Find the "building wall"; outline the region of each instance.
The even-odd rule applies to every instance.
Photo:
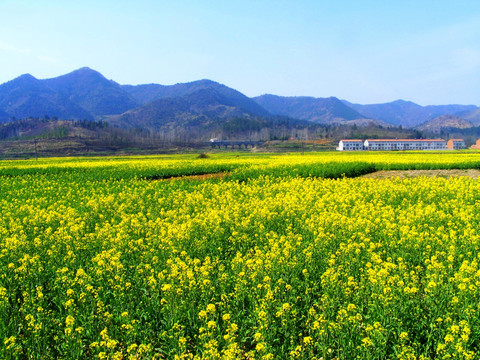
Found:
[[[442,150],[446,149],[446,141],[401,141],[403,140],[395,141],[396,140],[388,141],[384,141],[366,140],[364,145],[367,150],[380,151],[405,150]]]
[[[363,142],[359,141],[347,141],[341,140],[337,149],[337,150],[342,151],[359,151],[364,150],[363,147]]]
[[[381,140],[371,139],[363,142],[351,140],[341,140],[337,149],[341,151],[357,151],[361,150],[382,151],[391,151],[398,150],[402,151],[407,150],[443,150],[447,149],[447,142],[444,140],[404,140],[406,139],[398,140]],[[452,141],[452,148],[456,149],[460,149],[465,147],[463,140]],[[476,142],[480,145],[480,139]]]

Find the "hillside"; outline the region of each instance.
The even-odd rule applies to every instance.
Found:
[[[164,94],[168,93],[168,86],[164,85],[156,84],[143,84],[139,85],[121,85],[122,89],[128,93],[137,103],[141,104],[145,104],[160,98],[167,97],[169,96],[164,96]]]
[[[257,111],[249,111],[242,107],[243,103],[226,96],[215,89],[206,88],[184,96],[161,98],[148,103],[140,107],[117,116],[110,116],[105,119],[110,125],[126,128],[142,128],[154,133],[157,132],[168,133],[170,137],[182,137],[190,139],[198,139],[207,140],[212,137],[240,138],[257,133],[264,129],[276,129],[280,127],[285,127],[291,129],[298,127],[306,128],[310,124],[306,122],[292,119],[281,119],[273,117],[259,117]]]
[[[29,74],[25,74],[0,86],[0,108],[10,116],[17,118],[40,117],[47,115],[51,117],[68,118],[78,118],[93,119],[92,115],[84,109],[48,86],[44,81],[37,79]]]
[[[462,115],[463,118],[469,121],[473,124],[477,126],[479,126],[480,124],[480,108],[476,108],[476,109],[470,112],[466,113]]]
[[[365,118],[363,115],[347,106],[335,97],[325,98],[303,97],[285,97],[268,94],[253,98],[257,103],[273,114],[285,116],[310,121],[316,123],[331,123]]]
[[[106,79],[103,75],[96,71],[85,67],[65,75],[50,79],[44,80],[44,83],[52,89],[87,111],[97,117],[108,115],[120,114],[138,106],[138,104],[120,85],[113,81]]]
[[[464,129],[472,128],[473,124],[466,120],[453,115],[442,115],[426,122],[422,124],[417,127],[418,130],[430,133],[437,133],[439,134],[442,130],[447,128]]]
[[[480,123],[480,110],[472,105],[421,106],[411,102],[400,100],[391,103],[367,105],[353,104],[333,97],[325,98],[303,97],[285,97],[273,95],[264,95],[254,98],[249,98],[240,92],[225,85],[207,79],[172,85],[149,84],[141,85],[120,85],[114,81],[106,79],[102,74],[89,68],[85,67],[58,77],[41,80],[27,74],[0,85],[0,122],[8,122],[15,119],[36,118],[53,118],[77,120],[105,120],[125,128],[136,128],[155,132],[167,130],[183,133],[192,132],[188,136],[192,138],[201,135],[194,132],[224,128],[235,129],[279,127],[277,122],[273,125],[275,118],[284,117],[282,126],[294,129],[298,126],[341,124],[347,126],[370,126],[387,127],[393,124],[408,127],[416,126],[441,115],[456,115],[470,121],[475,125]],[[230,123],[235,120],[235,127]],[[308,122],[302,125],[299,121]]]
[[[258,116],[270,116],[269,112],[259,105],[254,101],[238,91],[216,82],[207,79],[187,83],[183,83],[167,86],[155,84],[140,85],[136,86],[128,85],[121,87],[126,91],[137,101],[142,104],[146,104],[149,102],[160,99],[188,96],[201,90],[211,90],[227,99],[232,104],[250,114]]]
[[[347,101],[342,101],[347,105],[354,109],[366,117],[384,121],[390,124],[398,126],[401,125],[405,127],[414,127],[434,118],[443,115],[453,115],[463,111],[471,111],[477,108],[473,105],[438,105],[421,106],[410,101],[398,100],[390,103],[363,105],[351,103]]]
[[[10,120],[10,115],[4,111],[0,109],[0,123],[5,122],[11,121]]]
[[[108,118],[109,122],[114,123],[123,127],[144,127],[151,130],[159,130],[165,127],[178,126],[188,126],[207,125],[213,119],[221,119],[231,117],[251,116],[249,114],[234,106],[232,102],[214,90],[200,90],[192,94],[186,96],[162,98],[152,101],[142,106],[118,116],[112,116]]]

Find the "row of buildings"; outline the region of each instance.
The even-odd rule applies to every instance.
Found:
[[[445,150],[449,149],[456,150],[465,148],[465,143],[463,139],[451,139],[447,141],[443,139],[368,139],[364,141],[363,140],[349,139],[341,139],[336,150],[343,151],[356,151],[371,150],[378,151],[409,150]],[[480,148],[480,139],[477,142]]]

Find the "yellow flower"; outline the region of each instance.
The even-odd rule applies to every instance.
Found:
[[[447,334],[444,339],[444,340],[446,344],[451,343],[455,342],[454,341],[454,337],[450,334]]]
[[[212,329],[216,327],[216,322],[212,320],[210,321],[208,321],[207,326]]]
[[[256,346],[256,351],[261,352],[265,351],[265,345],[262,343],[258,343]]]
[[[70,315],[66,317],[65,322],[66,326],[71,327],[74,323],[75,319],[71,316]]]
[[[368,337],[366,337],[362,339],[362,344],[365,346],[371,346],[373,345],[372,340]]]
[[[168,291],[172,289],[170,288],[172,288],[170,284],[164,284],[161,289],[163,292],[167,292]]]

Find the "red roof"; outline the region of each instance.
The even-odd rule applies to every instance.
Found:
[[[339,141],[350,141],[359,142],[363,142],[363,140],[353,139],[343,139]]]

